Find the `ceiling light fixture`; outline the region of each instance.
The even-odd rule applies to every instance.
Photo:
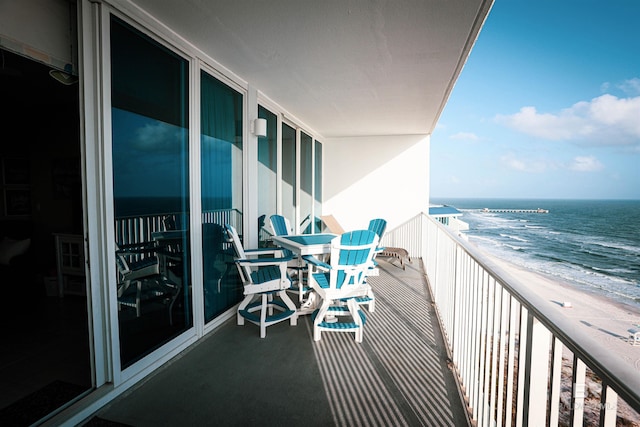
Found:
[[[78,82],[78,77],[72,74],[73,70],[71,64],[66,64],[64,70],[53,69],[49,71],[50,76],[61,83],[65,85],[71,85]]]

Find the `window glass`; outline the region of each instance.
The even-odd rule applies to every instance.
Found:
[[[277,116],[262,106],[258,106],[258,117],[267,120],[267,136],[258,138],[258,218],[259,244],[262,248],[267,245],[270,234],[269,219],[272,215],[277,213]]]
[[[314,185],[314,215],[316,219],[314,232],[321,232],[321,220],[319,219],[322,215],[322,164],[323,160],[322,143],[316,140],[315,143],[314,172],[315,176]]]
[[[303,233],[313,233],[313,220],[312,216],[313,196],[313,141],[312,137],[301,131],[300,142],[300,215],[301,221],[300,226]]]
[[[189,276],[189,239],[188,90],[188,62],[118,19],[111,17],[111,29],[112,151],[114,210],[116,237],[116,264],[118,283],[111,290],[117,294],[121,365],[125,368],[192,326],[191,291]]]
[[[294,227],[296,219],[295,211],[296,203],[296,130],[283,122],[282,127],[282,213],[290,222],[295,231],[298,228]]]
[[[202,230],[203,234],[203,263],[205,320],[209,321],[239,302],[242,297],[242,291],[230,251],[226,250],[228,245],[225,241],[224,228],[225,224],[231,224],[242,237],[243,146],[242,121],[243,98],[241,94],[202,70],[201,80],[201,193],[203,216]]]

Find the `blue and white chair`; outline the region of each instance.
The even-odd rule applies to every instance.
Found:
[[[244,325],[245,320],[260,327],[260,338],[266,337],[266,327],[289,319],[291,326],[297,325],[297,314],[296,307],[287,294],[286,290],[292,285],[287,273],[287,263],[293,258],[289,256],[282,256],[282,251],[277,248],[265,248],[249,250],[245,250],[234,227],[227,223],[225,230],[236,252],[235,263],[244,286],[244,293],[245,297],[238,307],[237,316],[237,325]]]
[[[116,263],[118,274],[117,295],[118,311],[125,307],[135,308],[137,318],[142,317],[142,304],[154,301],[161,301],[167,303],[170,325],[173,325],[172,310],[181,289],[181,283],[170,279],[163,274],[158,256],[159,249],[155,242],[144,242],[146,243],[120,245],[116,242]]]
[[[377,218],[369,221],[368,230],[375,232],[378,237],[378,244],[380,244],[385,232],[387,224],[387,220]],[[371,287],[366,295],[356,299],[359,305],[367,305],[367,310],[371,313],[373,313],[375,309],[375,296],[372,288]],[[377,254],[385,249],[379,246],[375,248],[370,267],[367,271],[367,276],[376,276],[379,274],[378,267],[378,263],[374,260]]]
[[[302,305],[304,298],[308,295],[311,290],[306,277],[308,274],[308,268],[305,262],[297,257],[287,249],[282,248],[283,254],[292,256],[292,261],[289,262],[288,265],[292,279],[292,286],[287,290],[292,293],[297,294],[299,304]],[[275,235],[279,236],[291,234],[291,228],[290,223],[287,218],[281,215],[271,215],[270,218],[271,227]]]
[[[370,286],[366,283],[367,271],[370,267],[379,239],[375,232],[367,230],[357,230],[342,234],[333,239],[331,245],[331,252],[329,264],[310,257],[308,261],[314,264],[318,272],[311,274],[311,287],[315,291],[322,301],[319,309],[313,313],[314,335],[314,341],[320,341],[322,332],[354,332],[356,342],[362,342],[364,325],[366,321],[366,317],[356,299],[367,295],[370,291]]]

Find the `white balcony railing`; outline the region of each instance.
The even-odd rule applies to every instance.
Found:
[[[385,235],[382,245],[402,247],[408,250],[412,258],[421,259],[438,312],[450,355],[471,415],[478,426],[500,426],[587,425],[616,426],[617,418],[630,412],[637,423],[640,410],[640,373],[575,326],[574,321],[546,308],[548,304],[529,288],[444,226],[423,213]]]
[[[153,214],[141,216],[122,217],[115,220],[115,227],[116,241],[122,245],[154,241],[152,236],[154,232],[167,230],[167,223],[171,222],[174,226],[180,223],[179,214],[173,213],[167,214]],[[223,210],[209,211],[202,213],[202,224],[214,223],[222,225],[226,224],[230,224],[238,229],[242,223],[242,213],[236,209],[227,209]]]

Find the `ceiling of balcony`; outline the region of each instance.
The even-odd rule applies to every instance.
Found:
[[[431,134],[494,0],[370,0],[273,0],[262,2],[251,0],[181,0],[133,0],[136,4],[215,60],[287,110],[311,130],[325,137],[378,135]]]

